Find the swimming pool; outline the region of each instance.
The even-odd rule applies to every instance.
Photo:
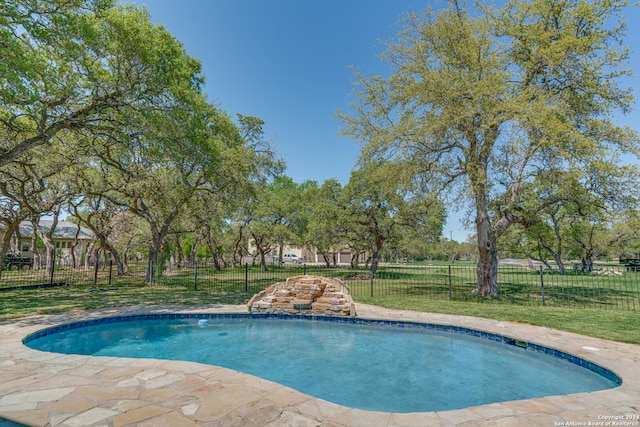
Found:
[[[182,314],[113,317],[59,326],[37,332],[24,339],[25,344],[36,349],[66,353],[188,360],[227,367],[283,384],[313,396],[354,408],[393,412],[439,411],[502,401],[598,390],[615,387],[622,382],[616,375],[599,366],[559,351],[497,335],[459,327],[407,322],[255,315],[204,315]]]

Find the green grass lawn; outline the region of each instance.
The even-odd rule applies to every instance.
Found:
[[[38,314],[51,314],[67,311],[126,306],[175,304],[182,305],[207,304],[242,304],[247,302],[253,294],[243,292],[207,291],[196,291],[187,289],[183,287],[147,286],[142,285],[132,286],[120,286],[108,288],[79,285],[72,285],[56,288],[6,291],[0,292],[0,320],[15,318]]]
[[[483,302],[465,301],[452,301],[421,298],[409,296],[389,296],[369,297],[357,296],[356,301],[390,308],[471,316],[526,323],[558,329],[595,337],[630,343],[640,344],[640,310],[628,310],[525,306],[487,300]],[[137,285],[106,287],[98,287],[83,285],[71,285],[58,288],[4,291],[0,293],[0,320],[4,320],[38,314],[49,314],[68,311],[120,306],[178,304],[186,305],[201,304],[245,304],[253,294],[252,290],[246,291],[231,290],[224,287],[195,290],[180,286],[150,286]]]
[[[578,333],[584,335],[616,341],[640,344],[640,311],[604,309],[528,306],[490,302],[465,302],[421,299],[407,297],[403,298],[393,297],[359,297],[358,302],[382,306],[387,308],[470,316],[525,323]]]

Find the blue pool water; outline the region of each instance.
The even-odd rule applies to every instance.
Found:
[[[353,408],[393,412],[416,412],[448,410],[496,402],[607,389],[620,385],[620,379],[607,370],[564,353],[494,335],[460,328],[397,322],[339,321],[322,321],[297,318],[276,318],[268,316],[214,316],[188,317],[177,315],[140,318],[105,319],[46,330],[25,338],[25,343],[34,349],[71,354],[186,360],[231,368],[288,386],[310,395]]]

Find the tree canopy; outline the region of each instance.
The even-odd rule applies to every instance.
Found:
[[[181,44],[164,28],[152,24],[146,10],[129,5],[121,5],[114,0],[11,0],[0,5],[0,77],[0,98],[3,102],[0,108],[0,167],[20,157],[37,146],[48,144],[55,138],[66,139],[71,134],[99,134],[105,132],[105,127],[120,126],[113,114],[130,110],[145,112],[166,108],[177,99],[183,99],[200,90],[203,81],[200,63],[188,55]]]

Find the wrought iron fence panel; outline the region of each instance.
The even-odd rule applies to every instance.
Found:
[[[381,264],[373,276],[367,266],[300,264],[269,265],[264,270],[258,266],[245,265],[231,266],[218,269],[211,263],[169,267],[165,264],[150,265],[145,261],[129,263],[123,274],[118,275],[116,266],[107,261],[92,265],[74,266],[57,262],[53,271],[28,268],[2,271],[0,275],[0,291],[8,289],[82,285],[104,287],[131,285],[166,286],[213,292],[257,293],[274,283],[285,281],[288,277],[309,274],[343,279],[355,300],[376,297],[410,297],[457,301],[483,301],[476,294],[477,285],[476,266],[469,264]],[[498,269],[498,302],[522,305],[597,308],[620,310],[640,310],[640,271],[618,267],[607,267],[593,272],[569,271],[564,274],[539,267],[507,265]]]

